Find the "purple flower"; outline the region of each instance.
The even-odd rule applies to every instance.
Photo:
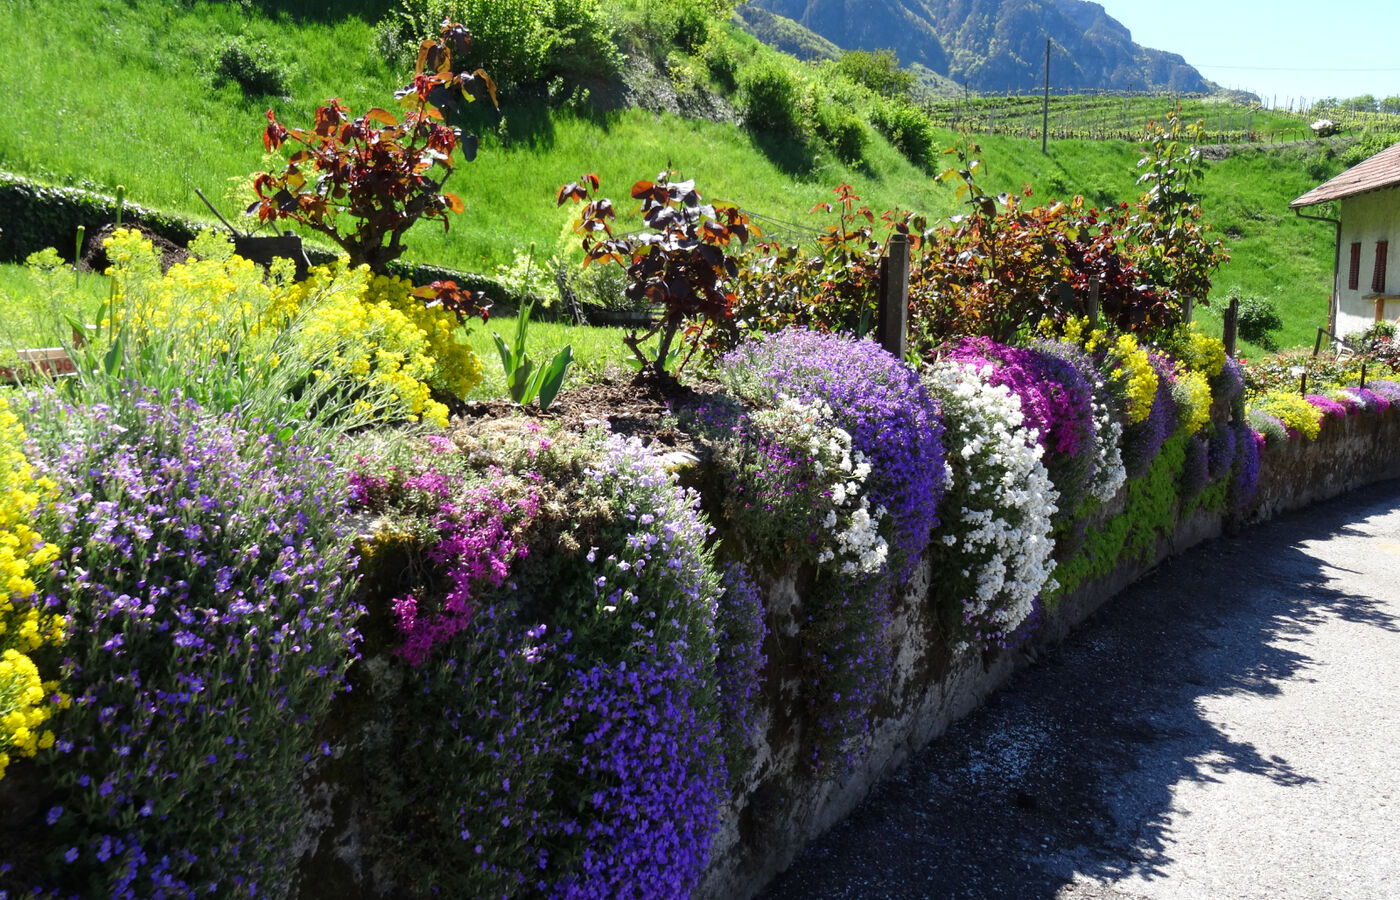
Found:
[[[1045,453],[1045,466],[1060,496],[1056,521],[1067,520],[1078,509],[1094,476],[1096,463],[1093,411],[1093,365],[1080,348],[1058,341],[1037,341],[1027,347],[1011,347],[984,337],[966,338],[946,351],[944,359],[990,369],[987,382],[1005,386],[1020,399],[1026,426],[1034,430]]]
[[[944,492],[943,429],[937,405],[911,369],[871,341],[798,329],[786,329],[740,346],[720,361],[721,374],[731,388],[748,402],[772,406],[781,393],[809,402],[820,400],[831,407],[837,424],[851,434],[853,445],[872,465],[868,486],[872,506],[884,506],[893,518],[895,533],[890,543],[892,572],[897,581],[906,577],[938,523],[937,508]]]
[[[89,852],[64,854],[82,874],[56,877],[118,886],[112,896],[186,896],[227,874],[270,886],[287,881],[298,805],[288,800],[301,773],[301,757],[355,653],[359,607],[347,599],[348,546],[339,521],[346,510],[334,467],[294,441],[276,441],[192,405],[127,388],[107,406],[85,409],[43,397],[29,429],[37,468],[60,488],[44,533],[59,535],[60,556],[47,590],[70,623],[63,688],[75,701],[54,720],[71,752],[54,758],[62,820],[93,837]],[[233,759],[212,756],[207,748],[246,736],[248,723],[256,720],[260,751]],[[120,840],[109,832],[113,822],[132,823]]]
[[[1253,499],[1258,483],[1260,458],[1259,453],[1263,438],[1246,423],[1238,422],[1230,426],[1236,433],[1236,453],[1229,495],[1230,506],[1237,514],[1243,512]]]
[[[1180,483],[1180,496],[1183,501],[1188,501],[1199,495],[1209,482],[1209,447],[1206,441],[1198,435],[1192,435],[1187,441],[1185,447],[1185,458]]]

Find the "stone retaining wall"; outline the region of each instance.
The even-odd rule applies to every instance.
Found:
[[[1010,653],[951,655],[932,620],[928,566],[920,567],[898,600],[888,636],[897,661],[876,721],[871,723],[867,749],[850,769],[830,777],[813,776],[799,757],[804,722],[789,713],[794,686],[774,677],[765,701],[763,736],[750,775],[739,784],[722,812],[722,825],[712,845],[711,863],[695,897],[716,900],[751,897],[792,862],[804,845],[849,814],[878,782],[892,775],[911,755],[976,707],[1037,654],[1038,648],[1057,642],[1111,598],[1165,559],[1222,534],[1381,480],[1400,477],[1400,411],[1325,420],[1317,441],[1296,440],[1262,451],[1258,492],[1251,507],[1234,517],[1204,512],[1178,522],[1144,559],[1125,564],[1103,577],[1084,584],[1049,613],[1031,646]],[[801,598],[790,580],[770,589],[768,658],[771,672],[781,673],[782,660],[794,649]]]

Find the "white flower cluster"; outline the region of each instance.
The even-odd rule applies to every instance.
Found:
[[[1005,386],[988,384],[989,368],[980,373],[972,364],[940,363],[924,372],[928,391],[942,402],[946,453],[955,473],[942,512],[943,521],[935,535],[935,566],[942,577],[962,584],[963,622],[975,631],[968,639],[983,646],[992,645],[1013,631],[1030,614],[1038,594],[1054,588],[1051,531],[1058,495],[1048,476],[1034,429],[1025,427],[1021,401]]]
[[[888,544],[880,534],[880,526],[887,513],[883,506],[871,510],[863,488],[872,468],[861,452],[853,449],[851,434],[834,424],[831,408],[820,400],[806,402],[782,393],[775,408],[753,413],[755,423],[787,439],[789,446],[807,452],[814,471],[826,486],[825,495],[831,504],[821,522],[827,538],[819,543],[818,564],[836,561],[842,574],[874,574],[884,567],[888,554]]]
[[[1094,377],[1093,402],[1093,416],[1096,463],[1094,475],[1089,488],[1090,494],[1101,502],[1106,502],[1113,498],[1128,478],[1122,456],[1121,449],[1123,428],[1120,419],[1103,399],[1109,396],[1109,388],[1102,375],[1096,369]]]

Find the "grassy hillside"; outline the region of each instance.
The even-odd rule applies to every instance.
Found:
[[[11,102],[11,127],[0,133],[0,167],[56,183],[110,190],[124,183],[133,202],[213,222],[193,191],[199,186],[228,213],[240,207],[248,173],[277,162],[264,156],[260,136],[268,107],[289,124],[307,124],[317,103],[336,95],[355,110],[386,104],[408,75],[383,61],[372,24],[345,12],[309,17],[283,3],[244,4],[142,0],[15,0],[0,6],[0,25],[25,52],[0,58],[0,82]],[[758,214],[771,235],[790,241],[824,222],[806,211],[848,181],[873,209],[911,208],[936,217],[956,210],[953,194],[929,178],[942,161],[935,151],[959,138],[951,129],[931,130],[932,158],[916,165],[860,117],[883,101],[819,68],[782,56],[734,29],[715,25],[705,46],[664,54],[662,75],[678,94],[716,88],[716,45],[746,66],[771,63],[798,78],[797,104],[811,116],[853,111],[864,144],[858,162],[846,163],[822,140],[630,108],[606,111],[537,89],[502,96],[503,120],[479,108],[475,125],[484,137],[477,161],[460,165],[450,185],[468,205],[449,231],[422,225],[409,234],[410,258],[489,274],[513,261],[533,242],[546,254],[559,246],[569,214],[553,205],[557,186],[596,171],[607,193],[621,201],[631,183],[673,165],[711,197],[732,200]],[[1306,341],[1324,311],[1332,263],[1332,235],[1328,226],[1294,219],[1286,203],[1342,165],[1310,149],[1242,152],[1212,165],[1204,190],[1207,218],[1223,232],[1234,257],[1216,280],[1221,293],[1233,286],[1277,300],[1288,326],[1284,343]],[[999,135],[979,139],[988,165],[983,185],[997,192],[1032,184],[1040,199],[1081,194],[1100,205],[1136,197],[1135,166],[1141,149],[1128,141],[1055,140],[1042,156],[1039,141]],[[251,61],[281,77],[273,92],[250,92],[219,72],[235,41]],[[729,96],[742,107],[742,89]]]

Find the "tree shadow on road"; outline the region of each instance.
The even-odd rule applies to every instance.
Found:
[[[1332,619],[1400,634],[1400,619],[1377,598],[1337,589],[1346,570],[1323,562],[1317,543],[1332,537],[1365,536],[1365,520],[1400,507],[1400,482],[1388,482],[1199,548],[1164,564],[1147,578],[1110,602],[1060,646],[1048,651],[981,709],[955,726],[874,793],[851,817],[810,848],[766,893],[767,897],[1035,898],[1125,896],[1116,892],[1098,893],[1099,884],[1129,878],[1160,879],[1174,860],[1173,791],[1193,783],[1208,784],[1247,773],[1286,790],[1315,784],[1330,773],[1304,770],[1269,747],[1257,747],[1211,714],[1212,703],[1279,696],[1286,683],[1308,683],[1326,660],[1315,659],[1308,639]],[[1241,820],[1263,812],[1242,809]]]

